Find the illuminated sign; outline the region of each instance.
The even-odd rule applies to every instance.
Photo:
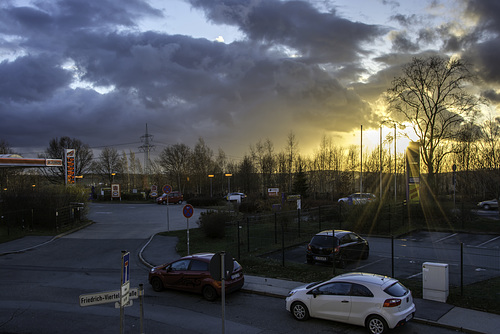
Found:
[[[75,184],[75,157],[76,153],[75,149],[65,149],[65,159],[64,157],[65,165],[65,176],[66,174],[65,183],[68,184]]]
[[[406,151],[406,163],[407,177],[406,181],[407,187],[407,202],[416,204],[419,203],[419,196],[420,174],[420,145],[415,142],[411,142],[408,147]]]

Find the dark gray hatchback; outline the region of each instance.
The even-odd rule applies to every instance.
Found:
[[[369,242],[354,232],[342,230],[335,230],[335,238],[332,237],[332,230],[325,230],[315,235],[307,246],[306,257],[307,263],[312,264],[315,262],[326,263],[332,263],[333,255],[335,253],[335,261],[339,268],[344,268],[347,261],[351,260],[351,261],[368,258],[369,254]]]

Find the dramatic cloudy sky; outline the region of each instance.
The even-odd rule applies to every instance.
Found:
[[[379,103],[381,95],[398,72],[401,65],[410,61],[412,57],[434,53],[467,57],[479,74],[478,90],[492,103],[486,111],[496,116],[496,104],[500,99],[500,2],[496,0],[296,0],[1,0],[0,5],[0,139],[8,142],[13,149],[27,157],[35,156],[47,147],[50,139],[65,136],[76,138],[96,149],[106,146],[137,153],[147,126],[157,153],[166,146],[181,142],[193,147],[200,136],[216,153],[220,147],[230,158],[239,159],[260,140],[271,139],[277,152],[285,147],[288,133],[295,133],[301,153],[307,154],[316,148],[324,135],[330,137],[341,146],[357,141],[361,124],[367,132],[378,129],[383,108]]]

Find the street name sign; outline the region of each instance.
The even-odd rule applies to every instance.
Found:
[[[116,290],[114,291],[100,292],[88,294],[84,294],[79,296],[79,302],[82,307],[95,305],[116,302],[120,302],[120,290]],[[139,296],[139,292],[138,288],[131,288],[128,295],[130,299],[137,299]]]

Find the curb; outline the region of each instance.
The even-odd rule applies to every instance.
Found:
[[[64,232],[53,237],[49,240],[42,243],[34,246],[28,247],[24,249],[14,251],[10,251],[2,253],[0,253],[0,256],[2,256],[10,254],[16,254],[25,252],[42,246],[50,243],[62,237],[70,234],[94,224],[94,222],[90,222],[83,225],[68,231]]]

